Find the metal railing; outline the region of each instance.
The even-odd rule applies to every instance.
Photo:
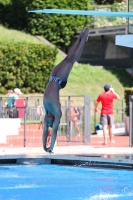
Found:
[[[39,116],[37,112],[37,108],[41,105],[43,109],[43,99],[42,97],[38,97],[30,98],[26,97],[28,98],[21,99],[25,106],[18,105],[20,106],[19,107],[15,106],[13,106],[11,111],[17,110],[17,115],[12,116],[14,117],[9,116],[9,108],[5,106],[6,98],[1,98],[0,101],[0,118],[2,119],[6,119],[7,123],[7,126],[8,126],[9,120],[12,120],[12,127],[8,127],[7,127],[8,131],[7,136],[9,144],[5,143],[2,145],[7,146],[10,144],[11,146],[15,146],[18,139],[22,146],[42,146],[42,141],[43,121],[43,117],[45,116]],[[89,122],[90,122],[89,109],[90,111],[90,98],[87,96],[71,96],[65,97],[61,97],[61,102],[62,116],[60,125],[59,125],[57,142],[58,144],[63,143],[69,143],[88,144],[90,138],[90,134],[91,134]],[[79,108],[80,112],[80,118],[78,122],[78,125],[80,129],[81,134],[81,138],[77,136],[77,132],[73,125],[74,124],[70,124],[70,112],[69,114],[70,106],[70,102],[72,99],[75,103],[75,106]],[[18,135],[12,136],[9,129],[12,128],[14,131],[14,129],[16,121],[14,120],[18,118],[22,119],[21,120],[21,125],[18,131]],[[1,143],[0,141],[0,145],[1,147]]]
[[[41,105],[43,109],[43,98],[41,97],[33,97],[27,98],[29,97],[23,99],[27,102],[26,108],[25,106],[26,112],[26,118],[25,120],[28,122],[32,121],[33,122],[38,122],[39,124],[40,118],[37,113],[37,108],[40,104]],[[69,101],[72,100],[74,101],[76,106],[80,108],[81,112],[81,118],[83,118],[84,114],[83,110],[84,108],[84,96],[72,96],[64,97],[62,95],[61,99],[62,111],[64,114],[64,109],[66,113],[68,108],[69,110]],[[124,100],[120,100],[114,105],[114,109],[115,121],[118,122],[123,122],[125,118],[125,109]],[[100,110],[101,108],[99,106],[99,112],[97,113],[94,112],[94,108],[95,100],[91,100],[90,103],[90,111],[91,115],[90,116],[91,131],[92,133],[95,129],[95,125],[99,122],[100,116]],[[8,108],[3,106],[4,104],[7,100],[7,98],[1,98],[0,101],[0,118],[7,118],[8,116],[7,114]],[[61,124],[65,124],[69,123],[66,121],[68,120],[65,116],[65,114],[62,115]],[[22,122],[24,121],[24,114],[22,118]],[[24,107],[20,107],[20,109],[24,109]],[[43,112],[45,112],[44,109]],[[67,114],[68,116],[68,113]],[[83,133],[83,130],[82,131]]]

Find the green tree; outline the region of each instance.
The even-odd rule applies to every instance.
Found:
[[[28,20],[28,25],[27,27],[29,32],[33,35],[41,35],[43,36],[58,47],[62,47],[63,45],[68,46],[69,46],[73,37],[77,30],[79,30],[86,26],[88,21],[88,17],[86,16],[72,15],[53,14],[35,13],[29,13]],[[28,9],[32,10],[37,9],[49,8],[58,9],[82,10],[87,10],[88,6],[88,2],[90,6],[91,5],[90,0],[79,0],[81,1],[73,0],[74,1],[69,0],[65,1],[66,0],[57,0],[53,2],[50,0],[43,0],[37,1],[39,0],[34,0],[29,6],[28,4]]]
[[[41,35],[60,48],[63,46],[69,46],[73,37],[77,30],[81,30],[83,27],[91,25],[91,18],[93,17],[74,15],[55,14],[33,13],[28,13],[28,10],[30,10],[48,8],[58,9],[81,10],[91,10],[93,4],[91,0],[79,0],[81,1],[76,0],[70,1],[72,0],[53,0],[55,1],[47,0],[5,0],[7,1],[11,1],[9,5],[2,3],[0,3],[0,23],[7,27],[19,30],[22,30],[32,34],[33,35]]]

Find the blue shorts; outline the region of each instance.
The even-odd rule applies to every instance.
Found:
[[[63,81],[55,75],[52,75],[49,80],[49,81],[53,81],[58,83],[61,87],[62,88],[64,88],[66,86],[67,82],[65,81]]]

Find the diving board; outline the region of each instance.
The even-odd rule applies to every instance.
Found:
[[[101,11],[85,10],[73,10],[57,9],[39,9],[37,10],[31,10],[27,11],[30,13],[31,12],[40,13],[44,13],[59,14],[63,14],[76,15],[80,15],[95,16],[101,16],[116,17],[120,17],[133,18],[133,12],[119,12],[105,11]]]
[[[43,13],[47,14],[45,13],[56,14],[60,14],[77,15],[94,16],[101,16],[114,17],[118,17],[133,18],[133,12],[118,12],[106,11],[102,11],[86,10],[74,10],[58,9],[40,9],[36,10],[30,10],[27,12],[32,13],[32,12],[37,13]],[[115,44],[121,46],[129,47],[133,48],[133,35],[117,35],[116,38]]]

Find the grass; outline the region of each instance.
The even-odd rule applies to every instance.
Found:
[[[119,69],[108,69],[95,67],[88,65],[82,65],[78,66],[74,66],[71,72],[69,77],[67,86],[62,90],[60,94],[63,95],[87,95],[91,96],[91,99],[96,99],[98,94],[102,92],[103,92],[103,86],[107,83],[111,84],[112,86],[122,99],[124,98],[124,88],[127,87],[132,87],[133,83],[133,77],[129,74],[127,73],[125,69],[117,68]]]
[[[0,40],[5,41],[10,41],[8,40],[17,41],[22,41],[36,43],[41,43],[38,39],[33,36],[29,35],[31,34],[26,34],[26,33],[15,30],[8,29],[4,27],[1,25],[0,26],[0,34],[1,32]]]

